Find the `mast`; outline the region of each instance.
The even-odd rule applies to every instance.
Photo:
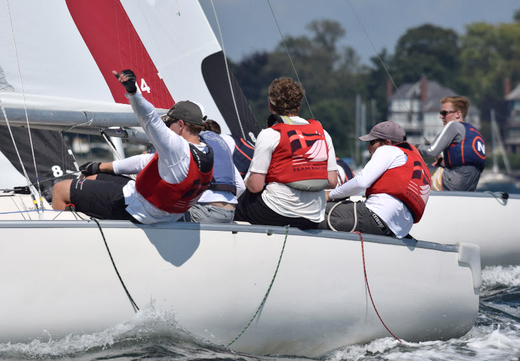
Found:
[[[506,176],[511,174],[511,170],[506,151],[503,145],[502,137],[495,117],[495,110],[491,109],[490,113],[491,117],[492,150],[493,160],[493,166],[492,170],[496,175],[499,171],[497,159],[497,153],[498,151],[501,155],[504,163]]]

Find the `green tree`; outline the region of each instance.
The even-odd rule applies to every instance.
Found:
[[[519,8],[516,12],[515,10],[514,19],[515,22],[520,24],[520,10]]]
[[[259,122],[260,126],[265,127],[265,121],[269,115],[269,111],[267,105],[267,89],[273,78],[270,74],[266,74],[266,66],[270,60],[271,54],[267,52],[256,52],[244,58],[239,64],[231,64],[231,69],[244,94],[248,101],[253,113]]]
[[[311,22],[307,27],[311,34],[310,36],[288,37],[281,41],[274,50],[266,56],[249,57],[237,65],[238,72],[235,76],[244,90],[252,108],[261,124],[270,114],[266,103],[268,86],[273,79],[282,76],[288,76],[300,81],[306,90],[306,98],[303,102],[301,116],[307,118],[315,118],[321,121],[323,125],[332,135],[338,154],[348,155],[348,149],[352,138],[347,136],[353,127],[355,107],[355,94],[367,95],[363,77],[359,75],[363,68],[359,66],[359,58],[354,50],[349,47],[338,47],[337,43],[347,32],[335,21],[324,20]],[[251,69],[255,71],[251,80],[247,75]],[[333,133],[328,127],[334,128]]]
[[[393,82],[393,77],[396,73],[393,67],[392,57],[388,53],[386,49],[383,49],[377,56],[371,57],[370,60],[372,67],[369,68],[364,82],[368,92],[368,98],[376,100],[376,123],[386,119],[388,110],[387,87],[387,82]]]
[[[503,23],[496,25],[481,22],[471,24],[466,27],[466,32],[461,38],[461,48],[460,57],[462,65],[459,80],[467,90],[469,96],[473,99],[479,108],[484,119],[489,119],[489,112],[492,108],[496,110],[499,122],[505,120],[504,97],[504,80],[509,77],[515,85],[520,79],[520,23]]]
[[[395,53],[392,62],[395,73],[394,79],[397,85],[404,83],[417,82],[424,75],[430,79],[434,79],[445,86],[453,87],[457,84],[455,80],[459,69],[458,52],[459,54],[458,35],[454,30],[446,29],[429,24],[426,24],[418,27],[409,29],[404,35],[400,37],[395,48]]]

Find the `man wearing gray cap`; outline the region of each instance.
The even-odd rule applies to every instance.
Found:
[[[202,129],[205,118],[201,106],[191,101],[179,101],[161,118],[152,104],[147,101],[137,89],[135,83],[135,74],[130,70],[125,70],[120,73],[112,72],[127,90],[126,94],[141,126],[148,136],[156,151],[152,154],[143,154],[112,162],[90,162],[79,167],[85,178],[63,181],[54,186],[52,207],[58,210],[66,209],[71,204],[79,211],[100,219],[121,219],[147,224],[162,222],[173,222],[179,220],[190,207],[194,205],[210,184],[213,176],[213,150],[199,140],[199,134]],[[122,175],[125,174],[137,174],[136,181]]]
[[[331,191],[327,196],[328,202],[326,212],[326,219],[320,225],[320,229],[328,229],[351,232],[355,231],[402,238],[407,236],[414,223],[418,222],[421,218],[429,196],[430,188],[430,172],[416,148],[406,142],[406,135],[404,131],[398,124],[391,121],[387,121],[376,124],[369,133],[358,139],[368,142],[367,149],[372,157],[360,173],[339,187]],[[366,202],[354,202],[344,199],[361,193],[366,190]]]

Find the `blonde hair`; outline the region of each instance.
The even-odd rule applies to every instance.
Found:
[[[453,103],[452,104],[455,109],[456,110],[461,111],[463,119],[464,118],[465,118],[467,114],[470,104],[469,100],[465,97],[461,96],[448,96],[441,99],[441,104],[449,103]]]

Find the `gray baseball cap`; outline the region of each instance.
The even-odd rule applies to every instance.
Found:
[[[366,142],[378,139],[389,140],[396,142],[402,142],[406,140],[406,136],[405,132],[400,125],[392,121],[385,121],[375,125],[371,130],[370,133],[359,137],[359,139]]]
[[[186,122],[198,125],[202,125],[206,117],[203,113],[203,111],[199,105],[193,102],[188,100],[184,101],[179,101],[170,109],[166,115],[162,116],[163,121],[174,120],[182,120]]]

